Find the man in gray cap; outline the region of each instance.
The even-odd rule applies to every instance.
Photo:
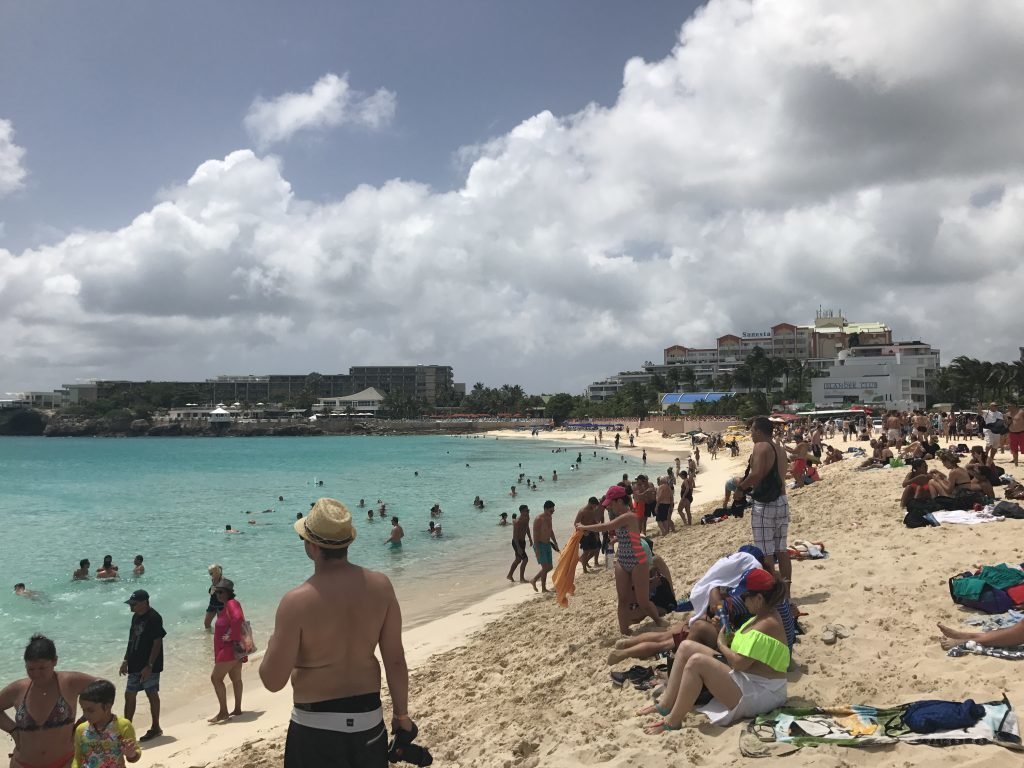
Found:
[[[406,732],[407,737],[415,728],[408,712],[408,671],[401,635],[401,611],[393,588],[387,576],[350,563],[347,550],[357,537],[349,509],[335,499],[319,498],[306,517],[293,523],[308,556],[314,563],[314,574],[298,587],[285,594],[278,607],[274,631],[260,666],[260,677],[269,691],[280,691],[291,679],[294,705],[284,753],[284,768],[315,768],[340,765],[380,768],[388,766],[388,741],[380,696],[381,674],[375,654],[378,644],[393,704],[392,730]]]
[[[152,726],[138,741],[143,742],[154,739],[162,735],[159,719],[160,713],[159,680],[163,667],[163,639],[166,635],[161,615],[150,606],[150,597],[148,591],[140,589],[133,592],[126,602],[133,613],[126,653],[119,671],[119,675],[127,675],[125,698],[125,718],[130,721],[134,718],[138,691],[145,691],[151,707]]]

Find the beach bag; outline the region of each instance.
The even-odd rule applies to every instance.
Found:
[[[999,435],[1005,434],[1008,432],[1008,428],[1003,419],[997,419],[996,421],[985,425],[986,427],[991,433]]]
[[[1004,500],[997,503],[993,509],[994,515],[1012,519],[1024,519],[1024,509],[1019,504]]]
[[[974,579],[979,578],[970,572],[965,572],[949,579],[949,587],[951,598],[955,604],[961,605],[968,609],[981,611],[990,614],[997,614],[1004,613],[1012,608],[1015,604],[1005,590],[993,588],[986,583],[976,598],[966,597],[963,593],[962,585],[957,584],[965,579]]]
[[[937,700],[927,700],[913,703],[907,706],[903,716],[903,722],[914,733],[931,733],[968,728],[976,724],[985,714],[984,707],[975,703],[971,698],[963,702],[956,702]]]
[[[240,641],[236,643],[235,654],[236,659],[241,659],[253,653],[257,650],[250,622],[247,620],[242,620],[240,627]]]

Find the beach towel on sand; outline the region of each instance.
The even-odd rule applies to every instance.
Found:
[[[981,645],[974,641],[966,641],[965,643],[955,646],[948,651],[947,655],[951,657],[961,657],[967,655],[981,655],[1010,660],[1024,660],[1024,645],[1011,647],[990,647]]]
[[[961,744],[997,744],[1013,750],[1023,750],[1017,716],[1005,695],[1002,700],[984,703],[985,714],[975,725],[968,728],[924,734],[912,732],[902,719],[908,705],[886,708],[858,705],[828,708],[813,708],[785,707],[757,717],[749,723],[740,738],[740,751],[747,757],[767,756],[771,751],[764,748],[765,744],[780,743],[800,747],[824,744],[857,747],[895,744],[901,742],[941,746]]]
[[[556,595],[556,601],[563,607],[568,607],[568,596],[574,595],[575,591],[574,581],[576,568],[579,560],[579,545],[583,532],[575,529],[568,541],[563,545],[558,562],[552,573],[552,581]]]

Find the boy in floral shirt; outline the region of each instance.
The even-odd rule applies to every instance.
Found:
[[[71,768],[125,768],[126,761],[134,763],[140,759],[141,751],[137,744],[133,726],[129,720],[113,714],[112,709],[115,700],[116,690],[113,684],[105,680],[98,680],[85,687],[80,696],[80,703],[86,720],[76,728],[74,738],[74,759]]]

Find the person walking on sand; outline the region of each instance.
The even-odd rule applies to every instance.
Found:
[[[388,538],[385,542],[389,546],[392,551],[400,550],[402,546],[402,540],[404,537],[404,529],[400,526],[398,516],[391,517],[392,528]]]
[[[223,579],[215,585],[216,596],[223,602],[223,609],[218,613],[214,633],[214,665],[211,675],[211,680],[219,705],[218,712],[207,722],[216,723],[228,720],[230,717],[242,714],[241,706],[243,689],[242,672],[242,664],[248,661],[248,657],[244,654],[242,626],[245,619],[243,610],[235,595],[233,582],[228,579]],[[225,676],[231,679],[234,698],[234,708],[230,713],[227,708]]]
[[[509,570],[507,577],[508,581],[515,582],[513,577],[517,564],[519,568],[519,583],[525,583],[525,568],[529,561],[526,547],[527,539],[533,548],[533,540],[530,528],[530,511],[528,505],[524,504],[519,506],[519,517],[513,515],[512,546],[515,554],[515,558]]]
[[[693,501],[694,489],[694,483],[688,472],[684,470],[679,474],[680,484],[680,499],[678,507],[678,512],[681,520],[685,520],[686,525],[692,525],[692,521],[691,506]]]
[[[581,562],[584,572],[589,572],[588,563],[592,558],[595,571],[599,565],[598,558],[601,547],[601,540],[598,534],[593,532],[587,532],[582,537],[579,544],[582,554]],[[586,525],[599,523],[603,521],[603,510],[600,506],[597,498],[592,496],[588,499],[588,503],[578,511],[574,523]]]
[[[381,699],[381,670],[375,654],[379,646],[392,704],[392,732],[402,731],[410,740],[416,729],[408,710],[408,668],[403,647],[401,610],[392,585],[386,575],[357,566],[348,559],[348,549],[357,537],[349,509],[339,501],[323,497],[305,519],[295,522],[295,528],[314,567],[314,574],[301,585],[285,594],[278,606],[274,629],[258,672],[265,687],[275,693],[291,682],[294,703],[287,734],[283,759],[283,768],[329,768],[342,765],[376,768],[388,767],[388,741]]]
[[[1024,451],[1024,409],[1019,405],[1014,405],[1009,408],[1010,421],[1008,425],[1008,440],[1012,458],[1012,462],[1015,467],[1020,465],[1018,464],[1020,451]]]
[[[747,472],[738,484],[737,489],[752,498],[751,521],[754,543],[764,554],[764,566],[770,573],[774,573],[776,558],[778,562],[778,570],[783,582],[788,585],[791,581],[792,571],[787,542],[789,518],[789,508],[785,479],[788,464],[785,447],[774,443],[772,423],[767,417],[756,417],[751,426],[751,435],[754,446]]]
[[[130,721],[134,719],[138,691],[145,691],[150,704],[152,720],[152,726],[138,741],[145,742],[161,736],[159,684],[163,666],[163,639],[166,635],[161,614],[151,607],[149,593],[144,590],[135,590],[126,602],[133,614],[126,652],[119,671],[119,675],[127,675],[125,699],[125,718]]]
[[[555,507],[554,501],[548,500],[544,502],[542,514],[534,521],[533,532],[533,544],[536,556],[541,569],[535,577],[530,580],[531,586],[537,591],[536,581],[541,580],[541,592],[548,592],[546,585],[547,574],[553,569],[553,556],[552,551],[560,551],[552,527],[552,518]]]
[[[666,536],[670,531],[671,523],[673,492],[672,487],[667,477],[659,477],[656,493],[656,509],[655,518],[661,535]]]

